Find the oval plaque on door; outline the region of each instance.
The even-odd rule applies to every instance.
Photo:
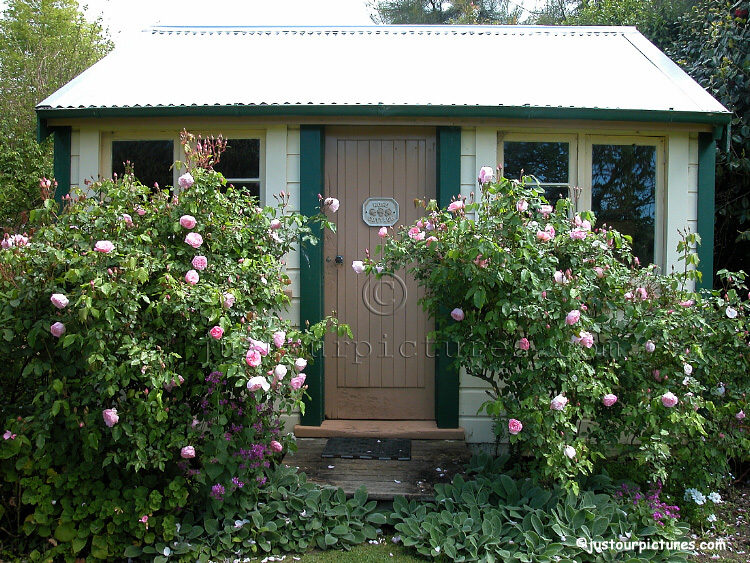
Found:
[[[362,205],[362,216],[365,223],[370,226],[392,226],[399,220],[399,204],[394,198],[367,198]]]

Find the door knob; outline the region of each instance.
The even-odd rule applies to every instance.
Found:
[[[335,258],[335,263],[338,264],[343,264],[343,256],[339,255],[338,254]]]

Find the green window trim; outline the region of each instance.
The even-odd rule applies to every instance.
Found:
[[[698,249],[699,264],[698,269],[702,274],[702,281],[696,285],[696,289],[709,289],[713,288],[714,260],[715,186],[716,156],[716,144],[715,135],[708,133],[699,133],[698,191],[697,229],[702,241]]]
[[[58,202],[62,202],[62,197],[70,191],[71,179],[71,148],[72,128],[68,126],[63,127],[55,127],[50,131],[54,133],[54,146],[53,169],[54,177],[58,184],[54,197]]]

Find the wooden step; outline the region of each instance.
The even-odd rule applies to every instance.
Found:
[[[402,438],[424,440],[465,440],[465,433],[463,427],[453,428],[438,428],[435,421],[393,420],[325,420],[321,426],[312,426],[294,425],[294,434],[299,438],[357,437],[368,438]]]

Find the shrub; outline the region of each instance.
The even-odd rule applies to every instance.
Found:
[[[95,558],[120,558],[126,545],[142,546],[175,539],[181,518],[192,512],[197,523],[251,511],[271,469],[293,439],[281,432],[282,415],[301,407],[306,359],[320,341],[328,320],[301,333],[277,314],[289,301],[283,290],[290,283],[280,259],[300,240],[314,244],[307,218],[288,212],[288,196],[282,194],[276,207],[261,208],[243,192],[228,186],[210,165],[219,155],[191,149],[185,136],[189,172],[180,178],[180,192],[151,191],[129,176],[92,185],[90,194],[66,199],[61,210],[51,198],[31,217],[35,228],[27,237],[5,238],[0,256],[0,358],[6,367],[0,376],[0,419],[5,437],[0,443],[2,498],[12,500],[0,510],[0,521],[21,551],[50,549],[50,556],[69,558],[89,552]]]
[[[681,272],[661,276],[653,265],[643,269],[630,251],[630,239],[603,225],[595,228],[595,217],[588,212],[572,215],[569,200],[560,200],[554,210],[531,181],[501,180],[483,185],[480,201],[470,204],[460,197],[443,210],[434,201],[423,202],[425,217],[389,237],[366,264],[368,273],[382,276],[407,266],[427,292],[422,304],[436,321],[435,339],[467,374],[487,382],[490,387],[483,409],[496,420],[499,439],[508,436],[515,454],[531,456],[539,476],[577,487],[575,476],[591,473],[601,460],[615,458],[634,467],[637,481],[663,481],[672,488],[719,482],[728,472],[728,454],[747,451],[750,445],[742,415],[747,408],[748,336],[745,275],[722,273],[727,285],[723,290],[696,294],[686,288],[698,275],[691,267],[698,262],[693,252],[699,236],[686,232],[680,247],[686,268]]]

